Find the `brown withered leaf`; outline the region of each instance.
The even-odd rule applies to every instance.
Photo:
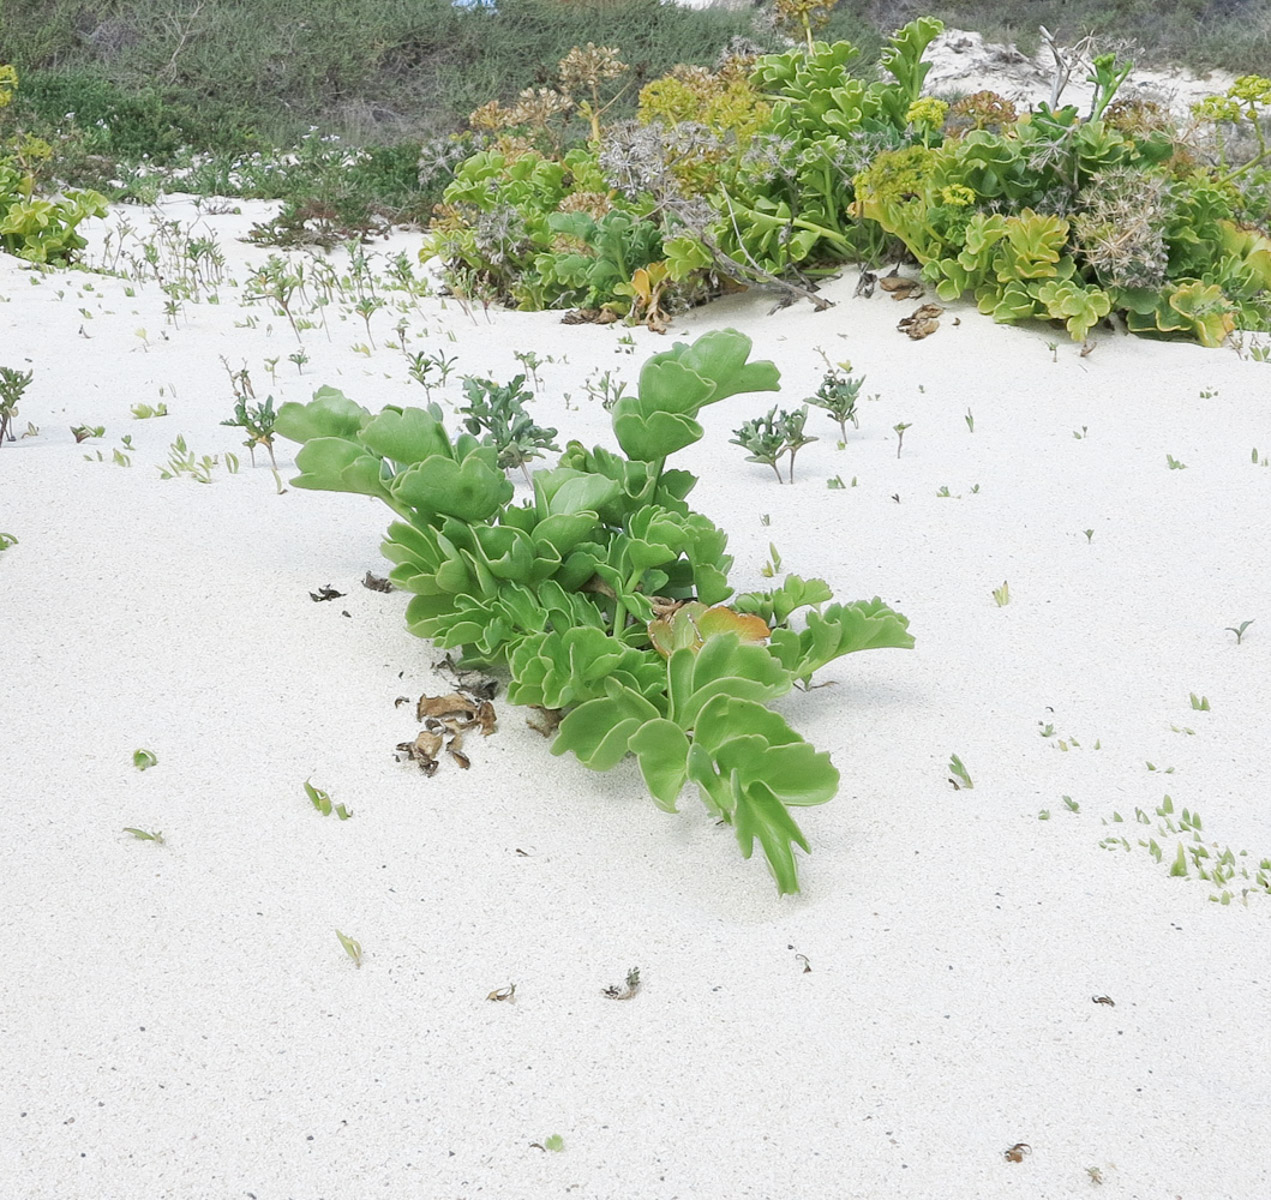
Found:
[[[399,743],[396,748],[399,757],[404,754],[408,759],[417,763],[425,774],[430,777],[435,774],[438,766],[437,755],[443,744],[442,735],[426,730],[420,732],[413,741]]]
[[[618,319],[617,314],[611,310],[602,308],[582,308],[568,311],[561,319],[561,323],[569,325],[588,324],[596,324],[605,325],[613,323]]]
[[[376,576],[368,569],[362,582],[364,587],[370,590],[387,593],[394,590],[391,582],[387,578]]]
[[[532,705],[528,707],[526,721],[529,726],[546,738],[553,737],[563,718],[563,711],[559,709],[551,709],[540,706]]]
[[[319,602],[328,601],[343,597],[345,594],[336,590],[329,585],[325,585],[314,592],[310,592],[311,599],[315,602]]]
[[[478,705],[473,722],[481,728],[483,736],[490,736],[497,728],[497,719],[494,707],[488,700],[482,700]]]
[[[897,328],[908,335],[911,340],[920,340],[928,336],[939,328],[939,317],[944,311],[940,305],[928,303],[920,306],[910,315],[899,322]]]
[[[516,984],[512,983],[506,986],[498,988],[489,993],[486,998],[489,1001],[501,1002],[512,1000],[514,997],[516,989]]]
[[[410,703],[409,698],[405,696],[398,696],[394,701],[394,707],[398,709],[401,705]]]
[[[1017,1163],[1022,1162],[1024,1157],[1032,1152],[1031,1146],[1025,1143],[1017,1143],[1003,1151],[1005,1159],[1010,1162]]]
[[[861,268],[854,294],[855,297],[872,298],[878,278],[877,273]]]
[[[416,719],[422,722],[426,719],[432,717],[438,718],[458,714],[473,718],[477,712],[477,704],[457,691],[443,696],[431,697],[425,694],[420,696],[416,709]]]
[[[919,281],[901,276],[895,273],[878,278],[877,283],[885,291],[889,293],[894,301],[902,301],[906,299],[918,297],[923,294],[923,289]]]

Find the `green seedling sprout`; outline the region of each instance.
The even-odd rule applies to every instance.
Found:
[[[1038,817],[1038,821],[1047,821],[1051,819],[1051,815],[1050,810],[1044,809],[1039,812]]]
[[[954,778],[950,778],[949,782],[954,786],[955,790],[970,790],[974,788],[974,784],[964,764],[957,754],[952,754],[950,759],[948,768]]]
[[[356,940],[347,936],[336,928],[336,935],[349,958],[353,961],[355,967],[361,968],[363,957],[362,945]]]
[[[153,842],[159,844],[165,844],[165,840],[162,831],[147,831],[139,828],[131,827],[124,827],[123,832],[130,834],[137,840]]]
[[[1093,535],[1095,531],[1092,529],[1087,529],[1083,531],[1089,545],[1092,541]]]
[[[1236,644],[1240,646],[1244,634],[1248,627],[1253,623],[1253,619],[1241,622],[1239,626],[1227,627],[1225,631],[1233,632],[1236,637]]]
[[[912,426],[912,423],[903,422],[895,425],[893,428],[898,435],[897,458],[900,458],[903,445],[903,439],[905,431]]]
[[[1067,809],[1075,813],[1080,811],[1080,804],[1072,799],[1071,796],[1063,795],[1061,798]]]
[[[353,814],[342,804],[333,804],[331,797],[326,791],[311,784],[310,780],[306,780],[303,785],[307,796],[315,809],[325,816],[330,816],[333,811],[341,821],[349,819]]]
[[[971,410],[968,408],[964,418],[968,428],[969,432],[974,433],[975,427],[975,421]]]
[[[734,437],[729,441],[749,451],[745,460],[771,466],[779,482],[794,483],[794,462],[799,449],[819,439],[805,435],[804,431],[808,410],[806,405],[793,411],[772,409],[763,417],[753,419],[734,431]],[[788,480],[783,480],[778,464],[781,458],[789,455]]]
[[[1184,463],[1167,453],[1167,465],[1170,470],[1177,470],[1186,469],[1187,464]]]
[[[101,426],[77,425],[70,428],[77,444],[82,442],[91,438],[99,438],[104,437],[105,427]]]
[[[140,420],[168,416],[167,404],[161,403],[153,407],[143,402],[132,406],[130,410],[134,418]]]
[[[17,406],[26,388],[33,380],[33,372],[29,371],[24,373],[9,367],[0,367],[0,442],[16,440],[10,426],[18,411]]]
[[[531,481],[527,465],[529,461],[559,449],[553,441],[558,430],[538,426],[525,409],[526,402],[533,399],[533,393],[524,388],[525,376],[519,373],[508,384],[500,385],[489,379],[467,376],[462,380],[468,403],[460,410],[468,433],[482,436],[484,444],[495,446],[498,464],[503,470],[519,467],[528,485]]]
[[[18,544],[19,539],[14,535],[0,532],[0,551],[4,551],[14,545]]]
[[[145,749],[137,749],[132,756],[132,762],[135,768],[142,771],[146,770],[157,765],[158,760],[156,755],[152,751]]]
[[[1190,698],[1191,708],[1196,711],[1211,711],[1209,702],[1206,696],[1202,696],[1198,697],[1196,693],[1190,693]]]
[[[856,410],[856,404],[866,376],[850,377],[851,362],[841,363],[842,371],[832,369],[826,373],[815,395],[808,397],[806,403],[822,409],[838,424],[843,444],[847,440],[846,425],[850,420],[855,428],[859,428],[859,420]]]
[[[1010,603],[1010,593],[1008,581],[1004,581],[1000,587],[993,589],[992,594],[997,606],[1002,607]]]

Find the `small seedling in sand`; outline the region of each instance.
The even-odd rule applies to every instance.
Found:
[[[640,971],[638,967],[633,967],[628,972],[625,978],[624,986],[612,985],[602,990],[602,994],[607,998],[619,1000],[626,1000],[635,996],[641,986]]]
[[[1100,1186],[1103,1182],[1103,1176],[1099,1167],[1095,1166],[1090,1166],[1085,1169],[1092,1184]]]
[[[1006,605],[1010,602],[1010,593],[1008,581],[1004,581],[1000,587],[993,589],[992,594],[995,601],[998,607],[1002,607]]]
[[[840,474],[827,480],[827,489],[832,490],[841,490],[847,488]]]
[[[1265,467],[1271,465],[1271,460],[1266,456],[1259,456],[1258,448],[1254,447],[1251,453],[1251,460],[1254,465],[1259,465]]]
[[[528,373],[536,391],[541,387],[537,372],[538,368],[548,362],[553,361],[550,356],[546,359],[540,358],[535,351],[514,351],[513,356],[525,369]]]
[[[975,420],[969,407],[964,417],[969,432],[974,433],[975,425]]]
[[[17,405],[27,387],[33,379],[33,372],[21,372],[9,367],[0,367],[0,443],[6,439],[15,441],[10,424],[17,414]]]
[[[1208,399],[1215,398],[1218,394],[1218,389],[1214,388],[1205,388],[1200,390],[1199,394],[1199,398],[1204,399]]]
[[[1209,702],[1207,697],[1202,696],[1198,697],[1196,693],[1190,693],[1190,701],[1192,709],[1196,711],[1211,711]]]
[[[313,785],[307,779],[304,784],[304,789],[314,808],[325,816],[331,815],[333,811],[341,821],[349,819],[353,814],[342,804],[333,804],[332,799],[326,791]]]
[[[1227,627],[1225,631],[1233,632],[1236,637],[1236,645],[1241,644],[1243,635],[1249,626],[1253,623],[1253,619],[1241,622],[1239,626]]]
[[[1079,811],[1080,807],[1079,803],[1074,801],[1070,796],[1064,794],[1061,798],[1066,808],[1070,811],[1075,813]]]
[[[1186,469],[1187,464],[1184,463],[1167,453],[1167,465],[1170,470],[1177,470]]]
[[[233,419],[223,420],[220,425],[241,428],[249,435],[243,444],[248,449],[254,467],[254,451],[257,446],[263,446],[269,455],[272,467],[276,472],[276,461],[273,450],[275,415],[272,395],[268,396],[263,404],[248,405],[246,399],[240,395],[236,402]]]
[[[1051,815],[1050,810],[1043,809],[1038,813],[1038,821],[1047,821],[1051,819]]]
[[[1083,425],[1078,433],[1075,429],[1071,435],[1078,440],[1083,440],[1088,436],[1087,427]]]
[[[761,525],[765,527],[769,527],[771,522],[770,514],[761,514],[760,521]]]
[[[558,1152],[563,1151],[564,1147],[564,1142],[562,1137],[558,1133],[547,1137],[541,1142],[534,1142],[530,1144],[530,1148],[537,1148],[543,1151]]]
[[[498,464],[502,469],[519,468],[529,484],[528,462],[558,448],[553,441],[558,430],[538,426],[525,408],[526,402],[533,399],[533,393],[524,389],[525,375],[517,375],[508,384],[500,385],[489,379],[467,376],[462,380],[467,403],[460,411],[469,434],[483,436],[484,442],[496,447]]]
[[[15,535],[0,532],[0,551],[6,550],[12,546],[18,544],[18,539]]]
[[[893,428],[898,435],[897,457],[899,460],[903,446],[903,439],[905,431],[911,427],[912,423],[906,423],[902,422],[897,424]]]
[[[949,762],[948,769],[953,774],[949,781],[956,790],[970,790],[974,788],[973,782],[964,764],[957,754],[952,754]]]
[[[104,437],[105,431],[105,426],[96,426],[81,425],[71,427],[71,431],[77,444],[82,442],[91,438],[99,438]]]
[[[780,554],[773,543],[769,544],[770,555],[769,559],[761,568],[761,575],[765,578],[774,578],[778,575],[782,568],[782,558]]]
[[[133,752],[132,760],[134,767],[142,771],[146,770],[157,765],[158,760],[156,755],[152,751],[145,749],[139,749]]]
[[[945,485],[940,487],[936,494],[938,498],[951,498],[951,494],[949,486]]]
[[[153,407],[143,402],[132,406],[130,410],[135,419],[141,420],[167,416],[169,411],[165,403],[161,403]]]
[[[1057,362],[1057,355],[1058,343],[1054,341],[1048,341],[1046,344],[1047,348],[1052,352],[1052,362]]]
[[[745,460],[771,466],[779,482],[794,483],[794,464],[798,449],[819,439],[806,435],[804,431],[808,410],[806,405],[793,411],[770,409],[765,416],[753,419],[734,431],[734,437],[729,441],[749,451]],[[778,464],[781,458],[789,455],[788,480],[783,480]]]
[[[362,964],[363,952],[361,944],[356,940],[345,935],[337,929],[336,934],[345,951],[356,967],[360,968]]]
[[[130,834],[137,840],[154,842],[158,844],[165,844],[165,840],[162,831],[148,831],[133,827],[124,827],[123,832]]]
[[[1092,541],[1094,531],[1093,529],[1087,529],[1083,531],[1089,545]]]
[[[807,403],[825,410],[839,426],[842,442],[847,442],[846,424],[850,420],[855,428],[859,428],[859,421],[856,411],[856,404],[866,376],[853,377],[845,373],[851,370],[851,362],[843,362],[843,371],[833,370],[826,373],[815,395],[807,398]]]
[[[182,434],[178,436],[170,447],[169,459],[166,467],[158,466],[161,479],[172,479],[186,473],[197,482],[208,484],[212,482],[212,471],[218,463],[217,456],[205,456],[198,458],[189,448]]]

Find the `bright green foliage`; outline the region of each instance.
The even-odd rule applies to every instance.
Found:
[[[309,405],[283,404],[274,429],[303,444],[296,486],[377,495],[398,513],[383,546],[395,585],[415,593],[406,612],[408,628],[474,663],[508,666],[512,702],[567,711],[554,750],[573,751],[589,768],[607,770],[633,752],[656,803],[672,811],[686,782],[695,783],[707,807],[734,826],[745,857],[758,839],[782,893],[798,890],[793,846],[809,847],[786,807],[827,801],[835,792],[839,773],[765,704],[842,654],[868,648],[912,646],[906,620],[877,600],[818,609],[833,597],[825,582],[790,576],[776,592],[749,594],[729,609],[727,535],[684,502],[697,480],[688,472],[665,469],[666,457],[701,438],[700,407],[741,391],[776,390],[779,375],[771,362],[749,362],[750,339],[726,329],[656,355],[643,366],[636,395],[619,400],[612,410],[614,434],[627,456],[570,442],[557,467],[533,473],[533,499],[515,505],[494,448],[465,433],[451,441],[438,409],[388,408],[375,417],[333,389],[323,387]],[[788,626],[796,609],[814,606],[801,631]]]
[[[0,63],[0,250],[37,263],[67,263],[88,243],[75,229],[85,218],[106,216],[106,198],[94,190],[68,190],[55,200],[37,195],[39,169],[52,155],[51,147],[41,139],[5,129],[4,110],[10,105],[18,84],[17,72],[11,65]]]
[[[1103,115],[1129,68],[1104,55],[1094,63],[1094,117],[1083,122],[1072,106],[1053,111],[1045,105],[998,132],[974,130],[933,150],[921,145],[882,153],[855,179],[859,213],[905,241],[944,301],[972,292],[981,311],[1004,323],[1037,318],[1063,322],[1074,339],[1081,340],[1111,311],[1121,311],[1131,331],[1152,335],[1191,337],[1210,347],[1221,343],[1237,322],[1260,328],[1271,318],[1271,243],[1262,231],[1239,226],[1240,195],[1231,184],[1187,168],[1165,131],[1118,127]]]

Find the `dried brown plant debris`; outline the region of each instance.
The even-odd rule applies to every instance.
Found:
[[[939,317],[944,311],[940,305],[929,303],[920,306],[909,316],[898,322],[898,330],[907,334],[911,340],[920,340],[935,332],[940,327]]]

